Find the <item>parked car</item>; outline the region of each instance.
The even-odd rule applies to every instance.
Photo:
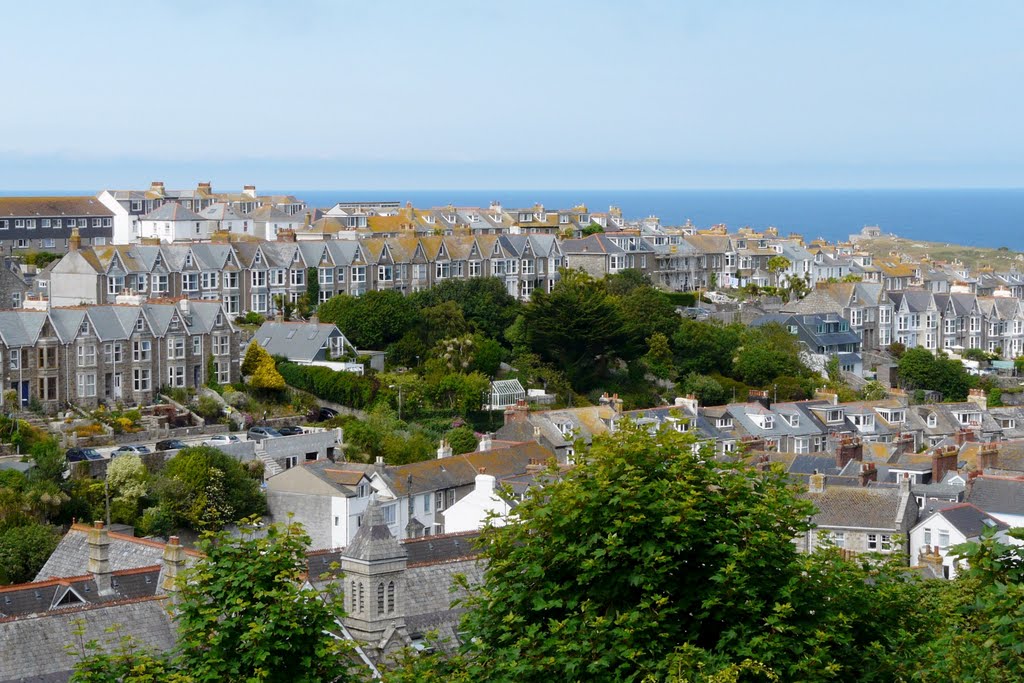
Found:
[[[287,436],[298,435],[304,433],[304,431],[301,427],[293,425],[289,425],[277,429],[277,430],[281,436]]]
[[[257,426],[249,429],[247,433],[247,437],[249,440],[258,442],[264,439],[281,437],[282,435],[279,431],[271,427],[265,427]]]
[[[66,450],[66,459],[70,462],[93,461],[105,459],[95,448],[77,447]]]
[[[156,443],[155,448],[158,451],[179,450],[187,447],[187,444],[180,440],[176,439],[166,439]]]
[[[234,443],[239,443],[240,439],[236,436],[232,434],[221,434],[219,435],[214,435],[202,442],[202,446],[215,446],[213,447]]]
[[[123,445],[116,449],[111,454],[111,459],[120,455],[131,454],[140,455],[147,454],[151,452],[147,446],[138,444],[130,444],[126,445]]]
[[[326,422],[337,417],[338,417],[338,412],[332,408],[328,408],[327,405],[322,405],[321,409],[312,415],[315,419],[316,422]]]

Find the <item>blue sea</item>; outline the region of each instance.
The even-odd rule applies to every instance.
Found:
[[[566,208],[583,202],[591,211],[606,211],[610,205],[618,206],[629,219],[657,215],[665,225],[677,225],[689,220],[701,228],[724,222],[731,230],[746,226],[759,229],[774,225],[783,234],[798,232],[808,239],[822,237],[832,241],[845,239],[866,225],[879,225],[885,233],[894,233],[905,238],[988,247],[1005,246],[1015,251],[1024,251],[1024,189],[932,189],[924,190],[621,190],[525,190],[333,191],[287,191],[315,206],[328,207],[339,201],[391,200],[412,203],[416,207],[455,206],[488,206],[492,200],[499,200],[504,207],[515,208],[541,203],[546,207]]]
[[[1015,251],[1024,251],[1024,189],[833,190],[426,190],[266,190],[261,187],[261,193],[288,193],[301,198],[313,206],[327,208],[339,201],[393,200],[423,208],[451,204],[459,206],[488,206],[493,199],[512,209],[540,203],[551,208],[566,208],[583,202],[591,211],[606,211],[611,204],[620,207],[627,218],[659,217],[665,225],[679,225],[690,219],[698,228],[723,223],[732,229],[748,226],[759,230],[774,225],[783,234],[798,232],[808,239],[822,237],[831,241],[845,239],[866,225],[878,225],[885,232],[912,239],[990,247],[1005,246]],[[5,192],[0,194],[52,194],[56,193]]]

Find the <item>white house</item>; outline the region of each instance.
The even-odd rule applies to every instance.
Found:
[[[254,234],[252,220],[228,203],[220,202],[211,205],[201,211],[200,216],[208,222],[210,232],[217,231],[225,231],[237,234]]]
[[[969,503],[963,503],[948,506],[928,514],[910,530],[910,560],[922,565],[929,563],[939,564],[940,558],[944,578],[954,579],[963,564],[950,553],[950,549],[960,544],[978,540],[986,528],[995,528],[997,538],[1006,541],[1009,526]]]
[[[258,238],[272,241],[277,240],[279,230],[297,230],[303,227],[304,222],[302,217],[297,215],[290,215],[271,205],[264,205],[254,210],[249,216],[252,222],[252,232]]]
[[[1008,477],[980,476],[973,479],[969,484],[966,501],[1011,527],[1024,527],[1024,479]]]
[[[503,526],[508,523],[512,506],[495,492],[496,477],[484,473],[478,473],[475,478],[475,488],[443,512],[445,533],[454,533],[479,530],[488,525]]]
[[[209,234],[208,223],[204,218],[177,202],[166,202],[138,220],[138,238],[157,238],[164,242],[182,241],[207,238]]]

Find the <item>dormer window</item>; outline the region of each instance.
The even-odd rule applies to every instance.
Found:
[[[791,427],[798,427],[800,422],[800,416],[797,414],[784,414],[783,417],[786,421]]]
[[[732,418],[726,417],[721,417],[716,419],[716,428],[723,429],[731,429],[733,426],[733,422]]]
[[[839,409],[833,409],[826,411],[826,422],[830,424],[843,422],[844,418],[843,410]]]
[[[90,334],[90,327],[88,321],[83,321],[80,326],[79,335],[85,336]]]
[[[370,488],[368,483],[364,482],[358,485],[357,490],[357,496],[360,498],[364,498],[370,496]]]
[[[135,327],[136,331],[141,332],[144,330],[144,321],[142,317],[140,316],[137,320],[136,325]]]
[[[193,264],[193,257],[191,252],[190,252],[186,254],[185,261],[185,265],[188,266],[192,266]]]
[[[937,425],[937,416],[935,413],[931,413],[927,416],[926,423],[929,428],[935,428]]]
[[[262,263],[262,253],[258,250],[255,254],[253,263],[258,265]]]
[[[761,429],[770,430],[774,428],[774,417],[770,415],[757,415],[753,416],[753,420]]]

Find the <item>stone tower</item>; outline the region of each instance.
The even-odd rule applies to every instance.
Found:
[[[405,627],[405,572],[407,565],[407,552],[392,534],[385,522],[384,510],[374,495],[365,511],[362,523],[349,546],[343,551],[340,562],[343,573],[346,613],[345,624],[354,637],[365,644],[367,653],[379,660],[409,643]]]

